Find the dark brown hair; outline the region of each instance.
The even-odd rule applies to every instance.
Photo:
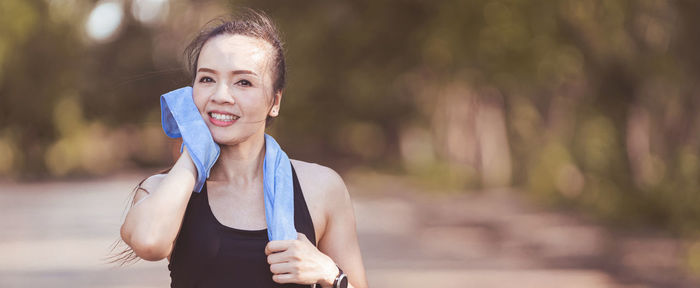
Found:
[[[204,45],[211,39],[217,36],[224,35],[240,35],[247,36],[264,40],[272,46],[273,50],[273,56],[271,68],[273,84],[273,104],[276,93],[283,91],[286,83],[286,67],[283,46],[279,31],[270,18],[263,12],[250,9],[244,9],[238,13],[225,18],[220,17],[209,22],[205,27],[209,27],[202,30],[197,35],[186,48],[184,52],[186,68],[191,80],[194,81],[195,79],[199,56]],[[274,118],[268,115],[266,122],[268,126]]]

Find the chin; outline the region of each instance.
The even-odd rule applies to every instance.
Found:
[[[242,140],[236,137],[226,136],[228,137],[223,137],[221,136],[217,137],[213,135],[213,138],[214,142],[220,145],[234,145],[239,143],[243,141]]]
[[[238,129],[215,129],[221,127],[215,127],[213,130],[210,126],[210,131],[212,135],[214,142],[220,145],[235,145],[246,141],[252,137],[255,137],[257,131],[249,129],[239,129],[243,127],[238,127]]]
[[[223,133],[212,133],[212,137],[215,143],[216,143],[220,145],[235,145],[245,141],[247,139],[253,135],[241,135],[238,133],[228,133],[224,135],[221,134]]]

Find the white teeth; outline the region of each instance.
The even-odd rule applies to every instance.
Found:
[[[238,119],[239,117],[234,115],[228,114],[223,114],[212,112],[211,114],[212,118],[222,121],[232,121]]]

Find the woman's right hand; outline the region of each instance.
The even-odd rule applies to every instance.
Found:
[[[133,204],[128,213],[121,228],[121,237],[133,250],[136,255],[145,260],[156,261],[163,259],[170,255],[183,218],[186,208],[197,178],[197,170],[187,150],[185,148],[177,161],[167,174],[159,174],[151,176],[142,183],[141,188],[137,190]]]

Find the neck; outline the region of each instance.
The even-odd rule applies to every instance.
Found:
[[[262,179],[263,175],[263,162],[265,154],[265,145],[264,134],[259,137],[255,135],[243,142],[233,145],[220,145],[221,151],[219,158],[212,168],[209,181],[219,181],[228,182],[234,184],[249,184]]]

